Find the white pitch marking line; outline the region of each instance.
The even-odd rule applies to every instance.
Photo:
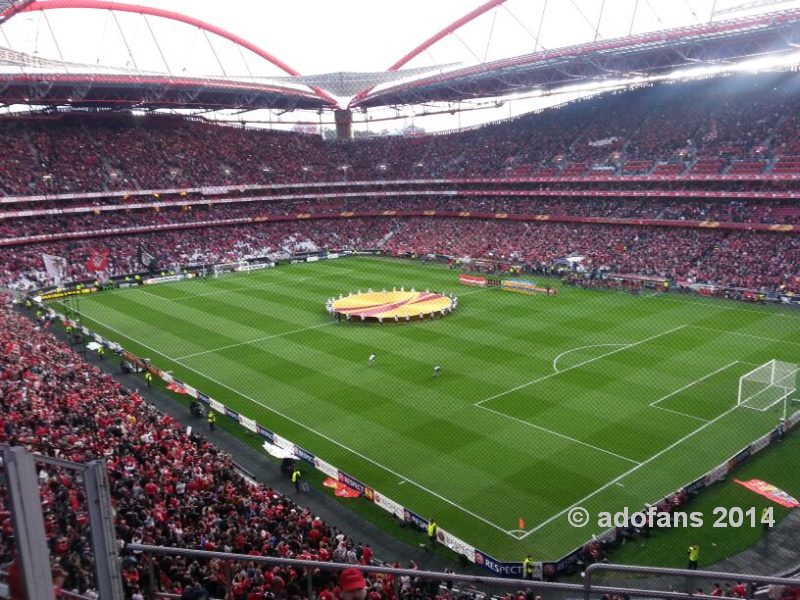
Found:
[[[477,407],[500,416],[514,421],[519,423],[556,436],[603,453],[613,456],[617,458],[637,465],[641,464],[640,462],[618,454],[611,451],[588,443],[569,436],[532,423],[493,409],[482,406]]]
[[[168,300],[171,302],[177,302],[180,300],[189,300],[193,298],[202,298],[206,296],[216,296],[220,294],[229,294],[249,290],[259,290],[272,287],[294,283],[300,283],[309,279],[323,279],[327,277],[333,277],[345,273],[349,273],[353,269],[339,269],[338,272],[332,272],[326,275],[287,278],[280,281],[272,281],[258,285],[246,285],[236,288],[229,288],[225,290],[218,290],[211,292],[205,292],[201,294],[191,294],[187,296],[179,296],[176,298],[165,298],[158,296],[164,300]],[[280,270],[274,272],[281,273]],[[135,288],[140,290],[143,288]]]
[[[800,346],[800,342],[793,342],[786,340],[755,335],[741,332],[719,329],[696,325],[690,325],[688,327],[721,333],[734,335],[767,341],[771,341],[779,343],[797,346]]]
[[[665,332],[660,333],[630,344],[618,349],[598,356],[576,364],[561,371],[556,372],[543,376],[487,398],[474,404],[476,406],[481,406],[485,403],[509,394],[529,386],[551,378],[558,375],[620,352],[666,335],[670,334],[687,327],[687,325],[682,325]]]
[[[688,434],[655,454],[641,463],[635,466],[599,488],[542,522],[536,527],[526,532],[523,538],[537,531],[560,517],[569,511],[573,507],[581,505],[586,501],[609,487],[618,483],[623,479],[690,438],[737,409],[738,405],[732,407]]]
[[[629,344],[615,343],[608,343],[606,344],[599,344],[589,345],[572,349],[567,351],[563,352],[554,358],[553,363],[553,369],[557,374],[559,371],[557,365],[558,361],[564,356],[568,354],[579,350],[597,347],[620,346],[629,346]]]
[[[161,296],[155,293],[150,291],[150,290],[143,286],[138,286],[140,287],[132,288],[128,288],[131,289],[137,290],[164,301],[172,301],[171,299]]]
[[[704,422],[708,422],[708,420],[700,417],[679,411],[674,410],[659,406],[651,405],[653,408],[679,415],[699,421]]]
[[[380,468],[389,473],[446,503],[464,513],[505,534],[509,535],[507,530],[498,525],[424,486],[384,465],[345,445],[333,438],[255,399],[177,360],[147,345],[92,317],[82,315],[119,335],[132,341],[156,354],[179,364],[185,368],[251,402],[262,407],[267,410],[349,452],[361,459]],[[65,306],[62,301],[57,302]]]
[[[296,333],[328,326],[336,324],[335,321],[325,323],[298,329],[288,331],[278,334],[274,334],[251,340],[224,346],[209,350],[182,356],[170,359],[176,361],[216,352],[223,350],[250,344],[271,339],[282,337]]]
[[[654,407],[661,402],[711,377],[739,363],[739,361],[734,361],[706,375],[693,381],[649,404],[649,406]]]
[[[310,276],[298,279],[289,279],[250,286],[244,286],[209,292],[199,294],[187,295],[169,299],[163,298],[174,302],[196,298],[233,293],[250,290],[256,290],[279,286],[284,286],[288,284],[298,283],[311,278]],[[321,278],[325,277],[324,275],[319,277]]]
[[[677,303],[697,305],[739,312],[745,312],[779,316],[794,319],[800,319],[800,315],[789,314],[784,312],[774,311],[767,309],[761,310],[741,308],[737,306],[731,306],[724,304],[705,302],[686,300],[670,297],[666,294],[654,294],[653,296],[665,301]],[[733,303],[737,301],[730,301]]]
[[[469,295],[485,291],[492,288],[490,288],[486,287],[478,289],[467,292],[457,294],[453,294],[459,297],[467,296]]]

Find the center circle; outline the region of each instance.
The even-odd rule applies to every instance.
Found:
[[[389,320],[400,321],[409,321],[448,315],[457,305],[457,298],[439,292],[409,290],[401,290],[387,291],[372,291],[352,293],[348,295],[329,299],[326,305],[327,310],[331,315],[349,320],[354,319],[364,321],[372,320],[377,321]]]

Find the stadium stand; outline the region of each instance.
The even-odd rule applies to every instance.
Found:
[[[585,255],[587,268],[608,267],[615,271],[693,280],[697,282],[754,289],[800,291],[800,238],[782,233],[756,233],[702,229],[662,228],[585,224],[506,222],[474,219],[438,218],[435,228],[430,226],[430,219],[420,218],[394,219],[375,219],[309,220],[204,229],[201,237],[193,230],[103,238],[102,248],[110,254],[109,274],[115,277],[140,271],[136,256],[141,242],[160,258],[161,269],[173,270],[188,266],[226,262],[272,254],[327,250],[380,249],[392,255],[418,255],[435,254],[451,256],[491,257],[501,260],[522,262],[534,268],[579,250]],[[79,280],[90,278],[85,262],[99,248],[97,239],[91,239],[14,247],[0,259],[0,283],[24,289],[41,286],[46,282],[41,260],[42,252],[67,258],[70,279]]]
[[[199,435],[190,435],[170,417],[160,413],[61,343],[55,342],[44,319],[37,324],[14,313],[3,295],[0,318],[6,325],[0,333],[0,392],[5,406],[0,417],[0,442],[24,447],[44,455],[77,462],[105,456],[116,513],[117,534],[122,541],[229,551],[258,556],[274,556],[325,561],[356,547],[353,540],[292,500],[243,476],[228,457]],[[80,487],[66,470],[43,466],[39,475],[46,515],[46,528],[54,569],[63,576],[62,588],[82,594],[92,593],[93,581],[85,502]],[[180,595],[192,585],[201,584],[212,597],[238,596],[257,590],[289,598],[298,585],[298,570],[284,568],[256,569],[235,575],[232,589],[225,589],[224,564],[220,561],[199,562],[170,557],[155,561],[156,589]],[[150,572],[137,553],[122,551],[123,579],[127,598],[145,588]],[[14,543],[4,499],[0,498],[2,564],[12,563]]]
[[[164,116],[142,119],[123,115],[59,114],[9,119],[0,124],[0,138],[9,150],[0,157],[0,191],[6,195],[132,189],[151,189],[203,185],[286,182],[521,175],[573,177],[591,175],[645,174],[656,164],[678,160],[690,164],[689,175],[748,174],[759,174],[777,157],[794,157],[799,122],[792,116],[799,106],[792,87],[796,73],[763,75],[712,82],[680,82],[597,96],[550,110],[465,132],[412,138],[379,138],[351,143],[326,143],[317,136],[213,125],[203,121]],[[682,164],[674,164],[658,174],[680,174]]]
[[[315,136],[210,124],[202,119],[65,112],[0,120],[0,285],[25,292],[49,285],[41,254],[64,257],[70,282],[95,279],[86,262],[99,252],[108,258],[107,276],[123,277],[142,272],[141,248],[156,256],[160,272],[261,257],[313,252],[372,249],[394,256],[482,257],[499,263],[520,263],[531,272],[549,272],[555,260],[579,252],[586,267],[734,288],[800,294],[800,180],[800,126],[796,72],[707,81],[679,82],[596,96],[557,108],[468,131],[432,136],[375,138],[348,143],[326,142]],[[0,442],[24,446],[43,454],[76,461],[107,457],[120,540],[285,557],[349,561],[354,541],[291,500],[244,477],[226,455],[143,402],[48,334],[46,320],[36,325],[10,310],[3,296],[0,337]],[[156,560],[153,583],[138,554],[123,552],[125,592],[132,598],[148,583],[178,596],[201,586],[213,597],[253,598],[298,596],[301,575],[294,568],[251,568],[236,573],[228,589],[222,562],[167,558]],[[47,512],[48,543],[63,587],[87,595],[93,588],[84,499],[72,476],[59,469],[41,469],[40,481]],[[13,550],[7,507],[0,496],[2,563],[11,562]],[[378,579],[374,598],[392,598],[392,579]],[[591,541],[584,549],[586,562],[600,560],[603,548]],[[402,583],[405,597],[422,597],[411,578]],[[419,186],[398,180],[424,180]]]

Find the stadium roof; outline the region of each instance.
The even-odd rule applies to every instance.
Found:
[[[493,97],[517,92],[522,89],[551,89],[559,86],[581,82],[660,74],[698,65],[719,65],[742,59],[796,51],[800,41],[800,9],[764,15],[595,42],[520,56],[469,67],[391,87],[359,97],[353,105],[367,106],[460,100],[477,97]]]
[[[639,0],[628,0],[633,13],[613,13],[614,27],[605,33],[603,8],[591,15],[582,0],[559,3],[557,9],[543,0],[487,0],[464,14],[438,15],[437,30],[383,71],[340,71],[319,75],[304,75],[257,44],[221,26],[236,18],[218,4],[214,22],[150,5],[94,0],[0,0],[0,49],[0,102],[7,104],[66,105],[148,109],[171,108],[256,110],[262,108],[320,110],[346,106],[364,108],[464,101],[555,89],[574,84],[659,75],[698,65],[725,65],[747,58],[794,54],[800,46],[800,6],[784,11],[763,12],[788,3],[777,0],[757,0],[745,6],[729,4],[713,13],[713,6],[724,6],[725,0],[711,3],[712,12],[701,16],[703,0],[683,0],[694,24],[674,27],[654,9],[650,0],[642,0],[657,19],[633,35],[637,20],[643,19]],[[102,14],[105,21],[80,16],[88,31],[102,32],[100,47],[109,46],[113,28],[121,51],[100,53],[95,57],[82,52],[89,42],[74,41],[74,29],[49,14]],[[498,30],[503,19],[523,30],[531,38],[516,47],[504,44],[509,36]],[[584,39],[569,35],[579,24],[559,22],[571,4],[577,10],[572,19],[583,19]],[[454,55],[439,50],[444,44],[465,46],[472,58],[452,60]],[[17,25],[36,30],[26,38],[5,34]],[[327,44],[298,36],[300,43],[311,43],[324,54]],[[178,48],[184,51],[183,68],[172,57]],[[360,53],[381,53],[381,49],[360,45]],[[669,2],[667,13],[679,13],[679,2]],[[141,19],[152,42],[142,43]],[[199,4],[180,4],[187,12]],[[238,55],[233,67],[227,57]]]

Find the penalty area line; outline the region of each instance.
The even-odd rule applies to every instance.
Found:
[[[375,466],[442,501],[450,506],[511,537],[516,537],[506,529],[447,498],[373,459],[300,421],[293,418],[255,399],[250,396],[183,363],[178,359],[173,358],[100,321],[79,312],[78,314],[158,355],[178,364],[184,368],[254,404],[259,406],[272,413],[348,452],[362,460]],[[63,302],[59,301],[62,306],[66,306]]]
[[[658,404],[713,376],[734,366],[735,365],[740,363],[741,361],[735,360],[728,364],[675,390],[668,394],[650,403],[648,406],[704,422],[708,422],[708,420],[690,414],[660,406]]]
[[[770,341],[778,343],[796,346],[800,346],[800,342],[796,342],[751,334],[743,332],[720,329],[697,325],[688,325],[692,328],[720,333],[733,335],[766,341]]]
[[[474,404],[476,406],[482,407],[483,404],[525,388],[531,385],[544,381],[561,374],[586,365],[601,359],[640,345],[683,329],[688,325],[682,325],[669,330],[649,337],[633,343],[627,344],[620,348],[576,364],[563,370],[554,372],[535,379],[489,397]]]
[[[656,409],[665,411],[674,414],[679,415],[699,421],[704,422],[708,422],[708,420],[700,417],[679,411],[659,406],[655,405],[651,405],[651,407]]]
[[[688,413],[684,413],[678,410],[673,410],[670,408],[665,408],[662,406],[655,406],[651,404],[650,406],[659,410],[664,410],[662,411],[670,412],[674,415],[680,415],[689,419],[693,419],[696,421],[701,421],[704,423],[708,423],[708,419],[704,419],[703,417],[697,417]]]
[[[553,370],[557,373],[559,372],[557,365],[558,361],[564,356],[570,353],[585,349],[599,347],[622,346],[628,346],[631,344],[623,343],[608,343],[604,344],[598,344],[590,345],[574,348],[570,350],[563,352],[554,358],[552,366],[553,366]]]
[[[209,350],[199,352],[170,359],[176,361],[216,352],[223,350],[259,342],[271,339],[283,337],[292,334],[324,327],[336,324],[335,320],[312,326],[292,330],[277,334],[274,334],[238,343],[228,345]]]
[[[614,457],[639,466],[640,462],[616,453],[612,451],[599,447],[561,433],[557,432],[530,422],[484,406],[476,406],[479,408],[530,427],[569,441],[576,444],[610,455]]]
[[[284,286],[299,283],[311,279],[320,279],[337,276],[339,273],[331,273],[314,277],[306,276],[298,278],[294,277],[279,281],[271,281],[259,284],[222,289],[196,294],[186,295],[173,298],[165,299],[174,302],[198,298],[242,292],[262,290],[279,286]],[[141,288],[135,288],[140,290],[145,291]]]
[[[534,528],[526,532],[520,540],[548,525],[565,514],[574,507],[583,505],[585,501],[590,499],[610,487],[619,483],[621,480],[635,472],[651,462],[702,431],[714,423],[725,417],[738,408],[738,405],[735,405],[713,419],[707,422],[685,436],[679,439],[650,457],[641,463],[628,470],[589,494],[580,499],[542,522]]]

